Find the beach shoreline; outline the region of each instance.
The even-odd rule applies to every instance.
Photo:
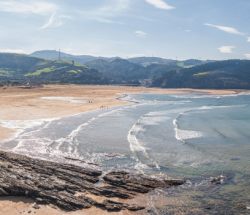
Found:
[[[15,87],[0,88],[0,141],[7,141],[16,135],[16,129],[8,125],[8,123],[13,121],[42,120],[64,117],[100,109],[106,109],[117,106],[127,105],[131,103],[131,102],[120,99],[125,95],[130,94],[151,93],[156,94],[187,94],[192,93],[214,95],[227,95],[240,93],[240,90],[226,90],[182,89],[172,89],[150,88],[140,87],[118,86],[85,85],[45,85],[45,86],[30,89]]]

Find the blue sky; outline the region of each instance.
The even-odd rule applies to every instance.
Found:
[[[147,56],[157,56],[175,59],[186,59],[190,58],[209,59],[250,58],[250,0],[245,0],[0,0],[0,52],[9,52],[30,53],[37,50],[48,49],[57,49],[74,54],[88,54],[98,56],[118,56],[122,57]]]

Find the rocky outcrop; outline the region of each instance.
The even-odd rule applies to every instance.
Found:
[[[33,199],[39,204],[52,204],[66,211],[72,211],[95,206],[110,211],[118,211],[126,209],[134,211],[144,209],[144,206],[132,205],[112,200],[112,197],[116,197],[119,199],[132,199],[139,193],[147,193],[156,188],[163,187],[177,186],[183,184],[184,180],[164,179],[157,179],[138,174],[134,174],[122,171],[116,171],[110,172],[103,176],[102,172],[98,170],[83,168],[75,165],[58,163],[42,160],[32,158],[7,152],[0,152],[0,196],[25,196]],[[105,197],[103,201],[98,201],[94,198],[89,196]]]

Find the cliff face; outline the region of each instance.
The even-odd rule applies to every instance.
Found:
[[[147,193],[154,189],[159,187],[166,188],[183,184],[184,180],[164,179],[158,179],[152,178],[142,175],[138,175],[122,171],[116,171],[110,172],[105,175],[100,171],[67,164],[61,164],[32,158],[7,152],[0,152],[0,196],[25,196],[33,199],[39,204],[52,204],[66,211],[72,211],[85,208],[89,208],[93,206],[101,208],[110,211],[130,210],[135,211],[144,209],[144,207],[139,205],[130,205],[117,201],[113,201],[112,196],[121,199],[131,199],[140,193]],[[88,196],[101,196],[104,200],[100,202]]]

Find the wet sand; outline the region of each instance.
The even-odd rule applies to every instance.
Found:
[[[0,198],[0,215],[30,215],[28,214],[35,215],[111,215],[109,214],[118,215],[143,215],[147,213],[148,207],[150,208],[153,203],[154,207],[158,209],[168,210],[172,214],[184,215],[189,214],[203,214],[204,210],[201,205],[196,202],[192,201],[191,194],[185,194],[169,196],[170,197],[163,196],[159,193],[158,195],[143,194],[139,195],[133,200],[123,200],[124,203],[132,203],[143,205],[146,207],[146,209],[140,211],[134,212],[125,210],[118,212],[109,212],[98,208],[92,207],[89,209],[85,209],[77,211],[71,212],[66,212],[52,205],[39,205],[39,208],[35,209],[34,206],[35,204],[33,200],[27,198],[21,197],[8,197]],[[93,195],[88,196],[98,201],[103,201],[102,197],[98,197],[94,198]],[[116,198],[112,198],[112,200],[116,201]],[[121,201],[121,199],[118,200]]]
[[[25,198],[21,197],[9,197],[5,198],[0,198],[0,215],[106,215],[110,214],[119,215],[143,215],[145,211],[135,212],[124,211],[116,212],[111,213],[107,211],[103,211],[102,209],[95,208],[93,207],[89,209],[84,209],[79,211],[71,212],[66,212],[59,209],[53,206],[49,205],[39,205],[39,209],[37,209],[33,208],[33,207],[35,203],[30,199]]]
[[[15,131],[14,130],[3,127],[0,126],[0,140],[6,140],[13,135],[14,135]]]

